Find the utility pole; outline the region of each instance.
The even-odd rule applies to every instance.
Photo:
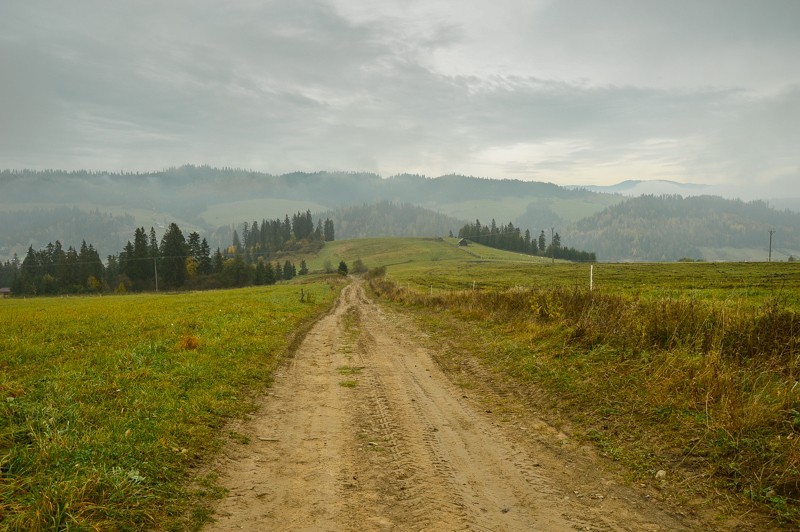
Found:
[[[772,242],[772,237],[774,232],[775,234],[775,230],[769,230],[769,258],[768,262],[771,262]]]
[[[553,238],[554,240],[554,229],[555,228],[551,227],[551,262],[554,263],[554,253],[555,249],[554,244]]]

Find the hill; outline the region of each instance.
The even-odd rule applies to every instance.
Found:
[[[745,202],[738,200],[728,200],[713,196],[684,197],[676,195],[653,196],[647,195],[628,200],[582,220],[566,233],[573,246],[591,246],[601,260],[674,261],[685,257],[708,260],[767,260],[769,251],[769,231],[774,229],[773,260],[785,260],[791,256],[800,254],[800,213],[775,210],[762,201]]]
[[[319,213],[318,218],[334,220],[336,227],[336,237],[342,239],[349,239],[371,237],[390,237],[395,236],[420,237],[446,236],[451,232],[455,233],[464,222],[444,214],[409,203],[393,203],[386,200],[377,203],[345,207]]]
[[[93,244],[102,257],[119,252],[137,227],[154,227],[158,236],[173,221],[185,231],[196,231],[214,247],[228,245],[234,229],[246,222],[282,217],[287,213],[313,211],[315,218],[334,218],[338,239],[387,236],[446,236],[467,222],[497,220],[537,234],[555,229],[565,246],[596,252],[600,261],[673,261],[686,257],[708,260],[766,260],[769,252],[768,230],[774,230],[773,260],[783,260],[800,255],[800,214],[772,209],[765,201],[746,202],[705,195],[695,196],[701,189],[673,183],[625,182],[607,192],[561,187],[549,183],[488,179],[456,175],[430,177],[407,174],[384,178],[376,174],[351,172],[294,173],[275,175],[238,169],[188,165],[147,174],[10,170],[0,172],[0,261],[9,259],[14,252],[23,257],[30,244],[37,248],[58,240],[77,249],[83,240]],[[693,196],[670,195],[630,197],[625,195],[663,185]]]
[[[221,228],[309,209],[316,213],[335,212],[343,236],[443,236],[463,225],[464,220],[487,219],[509,220],[533,229],[573,222],[623,200],[620,196],[568,189],[547,183],[487,179],[454,175],[433,178],[407,174],[384,178],[376,174],[349,172],[294,173],[275,175],[238,169],[188,165],[150,173],[126,173],[8,170],[0,172],[0,212],[15,223],[0,224],[0,260],[25,253],[29,245],[39,246],[59,239],[64,246],[78,247],[84,237],[89,240],[97,233],[93,243],[102,256],[118,252],[137,226],[164,228],[171,222],[209,237]],[[92,224],[93,213],[120,218],[109,233],[107,224],[97,221],[93,230],[81,236],[65,226],[65,209],[69,209],[69,218],[81,218],[80,226]]]

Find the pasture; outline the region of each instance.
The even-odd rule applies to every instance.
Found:
[[[733,513],[742,500],[766,505],[782,523],[800,523],[797,507],[800,496],[800,357],[797,353],[800,303],[800,265],[793,263],[594,264],[594,292],[588,293],[590,265],[560,262],[473,245],[460,249],[456,239],[412,239],[396,238],[330,242],[315,256],[303,256],[312,271],[360,259],[369,267],[387,266],[387,277],[372,284],[380,299],[402,306],[437,337],[439,364],[458,375],[463,357],[472,356],[493,370],[505,386],[539,394],[535,409],[550,413],[551,420],[630,468],[637,482],[645,482],[662,468],[686,499],[724,492]],[[339,279],[310,277],[266,288],[168,294],[0,300],[0,529],[84,529],[193,528],[207,518],[206,502],[220,493],[213,476],[197,473],[226,440],[243,436],[224,433],[225,421],[251,412],[253,394],[262,391],[304,327],[329,308],[340,288]]]
[[[335,268],[341,259],[351,265],[354,260],[361,259],[367,267],[387,266],[387,277],[408,289],[429,293],[432,287],[434,295],[464,290],[501,290],[513,288],[546,289],[555,287],[589,289],[591,268],[594,289],[603,293],[652,298],[667,297],[693,297],[736,305],[753,306],[774,299],[791,308],[800,309],[800,262],[767,262],[607,263],[574,263],[504,251],[477,244],[461,247],[457,245],[458,239],[375,238],[329,242],[317,256],[305,257],[312,271],[322,269],[326,260]]]
[[[0,300],[0,528],[32,530],[55,529],[185,529],[204,520],[203,498],[215,496],[214,478],[198,477],[194,485],[187,484],[191,470],[217,451],[227,435],[220,433],[227,419],[248,413],[253,407],[250,397],[267,386],[293,341],[306,325],[330,306],[340,287],[321,280],[301,285],[306,296],[301,303],[298,284],[209,292],[88,297],[13,299]]]

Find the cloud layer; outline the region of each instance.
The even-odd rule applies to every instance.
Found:
[[[243,167],[272,172],[327,169],[375,171],[384,175],[406,172],[436,175],[450,173],[550,181],[562,184],[607,184],[629,179],[665,179],[757,190],[761,197],[800,195],[800,69],[795,68],[800,52],[800,3],[790,0],[759,3],[736,0],[664,2],[629,0],[610,3],[585,0],[479,2],[334,0],[305,2],[240,0],[222,3],[209,0],[44,3],[37,0],[8,0],[0,4],[0,168],[151,170],[188,163]]]

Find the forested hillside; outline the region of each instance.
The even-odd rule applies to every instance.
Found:
[[[95,242],[100,255],[114,252],[124,241],[88,234],[78,240],[50,219],[61,216],[64,206],[75,207],[84,215],[91,212],[124,217],[125,227],[99,223],[95,231],[113,230],[117,235],[130,233],[134,228],[155,226],[159,233],[171,222],[207,235],[210,243],[226,241],[232,230],[224,226],[310,207],[318,213],[337,210],[342,222],[342,236],[441,236],[457,230],[465,220],[528,217],[521,225],[538,229],[575,221],[622,200],[618,196],[568,189],[547,183],[491,179],[450,175],[435,178],[406,174],[385,178],[376,174],[349,172],[295,173],[276,175],[239,169],[187,165],[150,173],[125,173],[10,170],[0,171],[0,210],[19,222],[18,226],[0,225],[0,259],[9,258],[13,253],[24,254],[28,247],[59,240],[66,245],[78,246],[83,238]],[[367,225],[359,217],[368,213],[343,208],[381,203],[424,207],[437,213],[402,213],[400,208],[391,210],[392,220],[374,211]],[[40,219],[19,213],[34,210],[40,212],[59,210]]]
[[[56,207],[14,211],[0,211],[0,259],[11,254],[13,248],[17,252],[23,251],[23,245],[29,245],[37,248],[45,245],[49,242],[61,241],[66,247],[71,246],[78,248],[83,241],[92,242],[97,249],[107,253],[111,253],[121,248],[135,227],[135,218],[129,214],[118,215],[101,212],[97,209],[87,211],[78,208]]]
[[[159,239],[169,223],[175,222],[186,231],[194,231],[206,238],[211,247],[225,247],[244,220],[259,220],[309,208],[315,215],[335,219],[339,238],[390,236],[445,236],[476,220],[506,220],[534,236],[555,231],[572,247],[596,252],[598,260],[671,261],[686,258],[710,260],[767,260],[770,230],[774,230],[773,260],[783,260],[800,255],[800,213],[775,210],[763,202],[745,202],[710,196],[683,197],[675,195],[629,198],[621,195],[566,188],[547,183],[489,179],[452,175],[434,178],[407,174],[384,178],[376,174],[348,172],[295,173],[275,175],[238,169],[188,165],[150,173],[120,173],[8,170],[0,172],[0,261],[24,255],[30,246],[37,248],[58,240],[65,247],[78,248],[84,240],[93,243],[102,258],[119,250],[136,227],[155,227]]]
[[[599,260],[670,261],[686,258],[714,260],[723,258],[741,260],[768,260],[769,231],[774,229],[773,260],[786,260],[800,249],[800,214],[789,211],[779,211],[771,208],[763,201],[744,202],[728,200],[712,196],[683,197],[674,195],[666,196],[647,196],[631,199],[580,221],[569,233],[570,239],[577,247],[589,247],[596,251]],[[720,257],[723,250],[730,256]]]
[[[452,217],[408,203],[393,203],[386,200],[373,204],[365,204],[340,208],[318,214],[320,218],[330,218],[336,223],[338,239],[399,236],[414,237],[446,236],[457,231],[463,222]]]

